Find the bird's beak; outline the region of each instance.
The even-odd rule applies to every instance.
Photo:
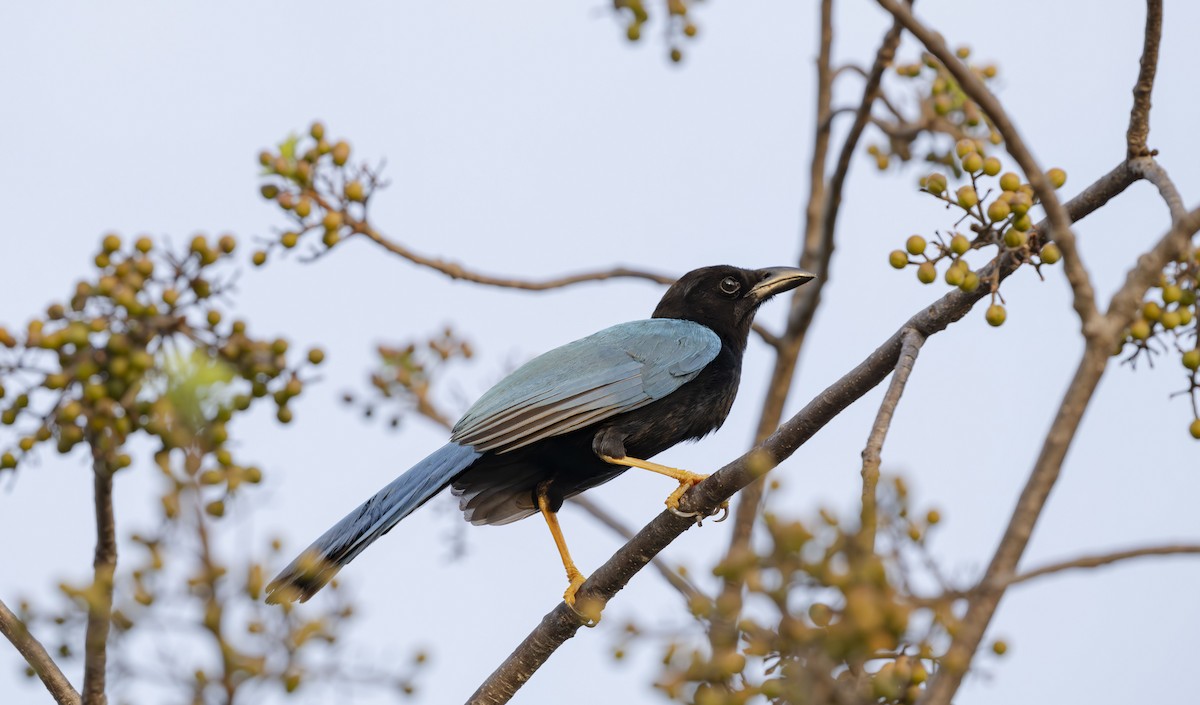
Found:
[[[760,281],[750,289],[747,295],[756,301],[761,302],[775,295],[798,287],[814,279],[816,275],[800,269],[789,267],[773,267],[757,270]]]

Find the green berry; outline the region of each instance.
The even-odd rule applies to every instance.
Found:
[[[1006,321],[1006,311],[1005,307],[999,304],[993,304],[986,310],[985,318],[988,324],[994,327],[999,327]]]
[[[965,273],[962,268],[953,266],[946,270],[944,276],[944,280],[949,286],[960,287],[965,280]]]
[[[1023,247],[1028,242],[1028,237],[1026,233],[1015,228],[1006,231],[1004,237],[1004,242],[1007,247],[1014,249]]]
[[[1033,225],[1032,221],[1028,214],[1025,214],[1015,219],[1012,223],[1012,228],[1023,233],[1029,231]]]
[[[971,293],[978,289],[981,283],[978,274],[973,271],[967,271],[962,282],[959,286],[960,290],[966,293]]]
[[[1008,217],[1011,211],[1009,204],[1004,201],[996,200],[991,203],[988,208],[987,213],[989,219],[994,222],[1002,221]]]
[[[961,234],[955,234],[950,241],[950,250],[956,255],[962,255],[970,250],[971,244],[968,238]]]
[[[931,284],[936,278],[936,269],[932,262],[925,262],[920,264],[917,270],[917,276],[918,280],[925,284]]]
[[[927,247],[927,241],[921,235],[911,235],[906,242],[906,249],[910,255],[919,255],[923,254]]]
[[[983,173],[990,177],[995,176],[1000,173],[1002,166],[1001,161],[995,157],[987,157],[983,163]]]
[[[1056,244],[1052,243],[1048,243],[1043,246],[1040,252],[1040,258],[1043,264],[1052,265],[1060,261],[1062,255],[1060,250]]]
[[[962,168],[967,172],[973,174],[980,172],[983,169],[984,163],[983,157],[975,151],[962,158]]]
[[[968,185],[960,188],[957,192],[958,203],[962,208],[967,209],[975,206],[978,202],[978,195],[973,187]]]

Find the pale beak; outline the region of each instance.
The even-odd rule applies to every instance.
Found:
[[[756,270],[761,280],[747,292],[748,296],[759,302],[765,301],[775,295],[798,287],[816,278],[814,274],[797,268],[789,267],[772,267]]]

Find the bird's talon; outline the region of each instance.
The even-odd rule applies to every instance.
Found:
[[[728,518],[730,513],[729,508],[729,502],[727,501],[721,504],[710,516],[715,516],[719,511],[721,514],[720,518],[714,519],[714,523],[719,523],[724,521]]]
[[[679,510],[676,506],[672,506],[668,505],[668,510],[677,516],[684,518],[699,518],[699,512],[687,512]]]

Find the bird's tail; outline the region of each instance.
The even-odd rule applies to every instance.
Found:
[[[307,600],[328,583],[341,567],[349,563],[363,550],[405,517],[444,488],[453,478],[471,465],[481,455],[471,447],[449,443],[401,475],[328,530],[279,574],[267,587],[267,602],[275,603]]]

